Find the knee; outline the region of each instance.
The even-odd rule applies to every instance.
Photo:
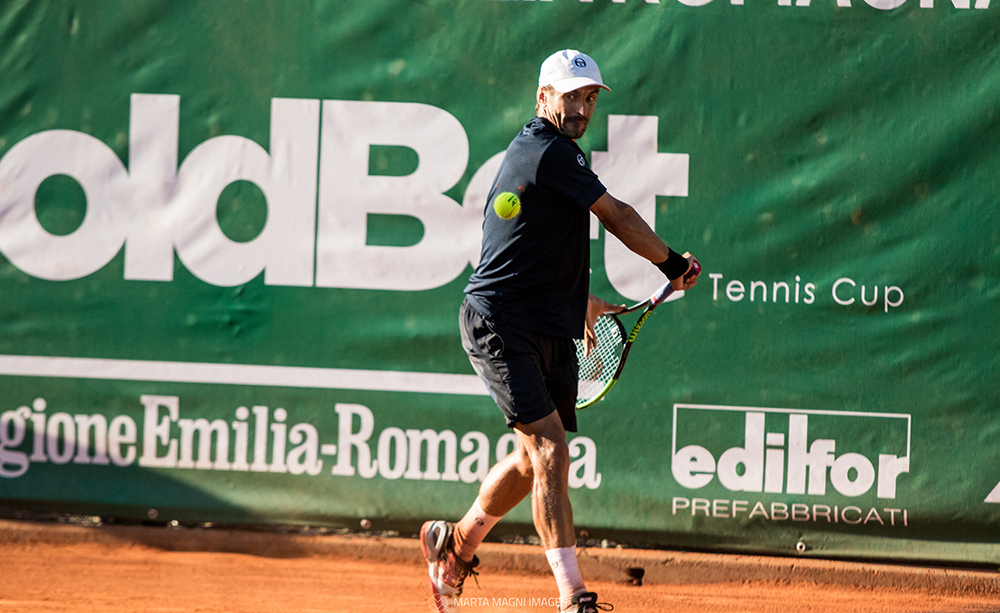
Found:
[[[534,474],[534,468],[532,456],[523,446],[518,446],[517,453],[518,454],[515,465],[516,470],[524,477],[528,478],[532,478]]]
[[[532,464],[536,474],[558,474],[556,475],[568,474],[570,459],[568,444],[564,441],[547,440],[544,444],[538,446],[532,458]]]

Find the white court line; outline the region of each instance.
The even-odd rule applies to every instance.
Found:
[[[483,396],[488,393],[478,376],[457,374],[259,365],[58,357],[0,355],[0,375],[111,380],[270,386],[306,388],[430,393]]]

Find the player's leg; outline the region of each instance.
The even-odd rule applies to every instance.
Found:
[[[519,447],[489,472],[476,501],[462,520],[456,524],[440,520],[425,523],[420,533],[434,594],[452,598],[461,594],[464,580],[478,563],[474,551],[495,523],[532,491],[540,502],[533,510],[540,535],[546,543],[556,543],[551,553],[547,552],[561,592],[574,595],[582,603],[594,594],[584,592],[576,563],[571,509],[568,497],[569,454],[564,434],[567,430],[576,431],[575,399],[576,381],[575,350],[571,341],[540,336],[504,325],[504,321],[485,318],[467,302],[462,305],[460,316],[463,345],[475,370],[484,381],[491,395],[505,416],[508,426],[515,427],[519,438]],[[572,611],[591,611],[574,603]],[[546,473],[539,478],[540,466]],[[557,492],[551,498],[546,492]]]
[[[532,508],[534,523],[545,550],[575,545],[572,510],[568,494],[568,475],[570,460],[565,431],[559,414],[554,411],[547,416],[535,422],[515,426],[521,448],[530,461],[533,473]]]
[[[558,445],[524,444],[522,429],[526,427],[519,424],[515,428],[519,438],[518,446],[513,452],[499,462],[490,470],[481,487],[477,499],[462,520],[455,525],[454,531],[455,549],[463,560],[471,561],[476,549],[496,522],[523,500],[536,486],[532,459],[527,449],[534,449],[536,455],[557,449]],[[542,431],[544,419],[529,426],[534,430]],[[565,448],[565,435],[563,431],[561,445]],[[558,430],[553,429],[553,434],[557,436]],[[570,526],[570,538],[572,538],[572,526]],[[568,462],[568,450],[564,450],[567,455]]]
[[[479,562],[473,553],[492,526],[531,491],[532,483],[531,464],[518,449],[490,471],[478,498],[463,519],[456,524],[441,520],[426,522],[420,531],[424,556],[427,560],[433,595],[447,600],[461,595],[464,581]],[[487,318],[465,301],[460,312],[460,326],[463,344],[474,368],[483,380],[499,408],[504,412],[509,427],[517,421],[517,405],[534,406],[534,394],[545,395],[544,383],[535,361],[518,332]],[[515,390],[511,388],[512,382],[524,386]],[[529,397],[524,399],[522,390],[528,390]]]
[[[488,473],[479,491],[479,499],[485,510],[492,514],[501,516],[505,515],[524,499],[532,490],[534,478],[531,462],[523,446],[519,444],[516,449],[505,458],[498,462]]]
[[[455,524],[453,537],[455,550],[462,559],[468,562],[472,561],[476,550],[495,524],[526,497],[531,492],[533,485],[533,473],[530,461],[524,451],[523,447],[519,445],[514,451],[495,465],[485,478],[476,500],[463,518]]]
[[[529,424],[520,424],[516,426],[520,444],[531,462],[535,477],[533,484],[532,499],[533,519],[559,590],[560,601],[567,610],[571,602],[587,591],[577,563],[572,508],[568,493],[568,477],[570,458],[563,421],[559,413],[555,411],[544,418]]]
[[[577,564],[572,509],[568,494],[568,475],[570,460],[562,416],[556,410],[529,424],[515,424],[519,447],[493,468],[481,487],[479,496],[467,514],[453,528],[454,549],[465,562],[473,560],[475,550],[493,525],[531,492],[533,518],[559,589],[561,599],[567,610],[577,611],[568,605],[588,593]]]
[[[489,318],[477,311],[467,300],[459,311],[463,345],[477,374],[481,377],[509,426],[534,422],[553,412],[555,408],[547,383],[550,343],[545,337],[508,325],[503,317]],[[480,489],[479,497],[455,529],[456,546],[464,560],[470,560],[476,548],[497,518],[502,517],[519,503],[532,491],[534,476],[531,460],[521,444],[515,450],[491,469]]]
[[[521,446],[532,459],[535,478],[532,496],[535,525],[546,549],[545,553],[560,593],[560,610],[569,613],[594,613],[600,610],[612,610],[610,605],[597,603],[597,594],[587,591],[577,563],[573,514],[568,492],[570,456],[565,433],[577,431],[577,412],[575,408],[578,369],[573,344],[563,339],[551,339],[546,345],[546,384],[551,404],[556,409],[544,419],[516,427]]]

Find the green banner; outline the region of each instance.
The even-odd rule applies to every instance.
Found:
[[[539,63],[553,51],[574,47],[594,57],[608,86],[581,145],[610,192],[633,205],[675,249],[695,253],[705,270],[697,287],[658,309],[641,333],[621,381],[606,400],[580,414],[581,431],[571,438],[571,494],[577,526],[603,538],[663,546],[806,555],[1000,562],[1000,398],[994,380],[1000,370],[1000,226],[996,216],[1000,179],[1000,19],[988,0],[405,0],[258,2],[12,0],[0,6],[0,477],[0,502],[6,506],[99,514],[128,519],[304,524],[413,530],[426,518],[458,518],[469,507],[488,468],[517,444],[460,348],[457,319],[462,289],[478,258],[485,197],[507,144],[532,115]],[[591,291],[613,301],[641,301],[661,282],[659,273],[594,223]],[[496,527],[496,534],[531,531],[527,502]]]

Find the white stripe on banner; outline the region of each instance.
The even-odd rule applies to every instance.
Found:
[[[135,381],[143,381],[272,386],[307,388],[406,392],[487,396],[484,384],[477,376],[455,374],[279,366],[83,358],[0,355],[0,375]]]

